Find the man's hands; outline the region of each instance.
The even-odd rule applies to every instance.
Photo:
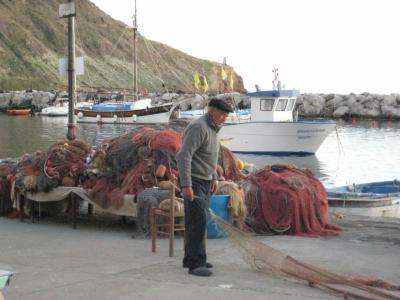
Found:
[[[189,200],[189,201],[193,201],[194,197],[194,195],[192,187],[182,187],[183,198]],[[210,188],[211,194],[215,194],[217,189],[217,180],[213,179],[211,182],[211,190]]]
[[[217,180],[215,179],[214,178],[211,182],[211,194],[215,194],[217,190]]]
[[[184,199],[186,199],[190,201],[193,201],[194,197],[193,191],[192,187],[183,187],[182,190],[183,195]]]

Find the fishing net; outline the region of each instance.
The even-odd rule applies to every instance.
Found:
[[[363,299],[400,299],[400,295],[387,292],[377,288],[385,288],[392,291],[400,291],[400,285],[395,285],[379,279],[366,279],[361,276],[351,276],[335,273],[300,261],[259,241],[251,235],[233,226],[211,212],[212,217],[228,236],[230,240],[238,249],[241,253],[245,261],[255,270],[283,278],[307,283],[311,287],[315,286],[336,293],[346,299],[350,298]]]
[[[155,188],[148,188],[143,191],[137,195],[137,224],[138,228],[137,235],[141,235],[150,236],[151,230],[151,212],[153,207],[158,207],[161,202],[166,199],[170,196],[170,190],[163,190]]]
[[[0,216],[7,215],[12,212],[12,204],[11,195],[12,183],[16,170],[16,163],[10,162],[5,162],[0,164]]]
[[[176,120],[166,125],[161,125],[141,127],[136,128],[129,133],[119,137],[105,141],[98,147],[92,163],[90,169],[95,169],[97,174],[90,174],[83,183],[85,187],[93,189],[90,195],[91,199],[104,208],[112,206],[116,208],[121,207],[124,194],[137,194],[148,188],[155,186],[159,180],[168,180],[172,178],[176,178],[178,174],[175,156],[182,146],[182,132],[189,121],[183,120]],[[234,180],[240,178],[235,158],[228,149],[223,148],[220,162],[226,172],[224,175],[226,179]]]
[[[53,144],[46,152],[40,151],[39,150],[32,154],[25,154],[21,157],[17,166],[17,172],[15,176],[15,188],[23,193],[27,191],[32,192],[47,192],[60,185],[74,186],[78,185],[83,174],[86,169],[86,162],[87,158],[90,153],[90,147],[82,141],[66,141]]]
[[[224,179],[234,181],[239,181],[245,177],[242,173],[238,167],[236,162],[237,160],[233,153],[226,147],[222,145],[220,147],[218,164],[223,168]]]
[[[297,235],[316,236],[337,235],[340,229],[339,227],[329,222],[328,217],[328,203],[326,191],[320,181],[315,178],[310,170],[306,169],[300,169],[293,165],[272,165],[252,174],[245,179],[242,186],[245,192],[245,197],[249,215],[247,221],[250,227],[257,233],[264,233],[268,232],[283,233]]]
[[[216,194],[222,194],[230,196],[229,205],[231,215],[233,219],[234,225],[240,228],[243,228],[247,215],[247,209],[245,203],[245,198],[244,193],[240,186],[234,182],[230,181],[219,181],[217,189]]]

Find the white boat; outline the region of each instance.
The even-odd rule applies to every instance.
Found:
[[[327,189],[329,209],[333,213],[365,216],[374,217],[400,217],[400,181],[396,180],[390,181],[376,182],[360,184],[354,184]]]
[[[45,108],[44,107],[40,113],[40,115],[44,116],[55,117],[62,116],[66,116],[68,115],[69,103],[69,99],[67,98],[59,98],[61,99],[57,99],[54,105]],[[89,102],[79,102],[75,104],[75,107],[79,109],[91,109],[93,103]]]
[[[263,154],[284,156],[291,155],[310,155],[315,153],[329,133],[334,129],[336,125],[334,121],[321,119],[313,120],[294,120],[294,110],[297,98],[300,94],[298,90],[270,90],[251,93],[246,94],[251,97],[251,110],[240,110],[230,115],[221,130],[220,135],[222,143],[231,149],[230,150],[237,153],[258,154]],[[188,111],[179,113],[179,117],[185,117],[194,118],[204,114],[203,110],[192,112]]]
[[[61,99],[57,99],[55,104],[51,106],[42,109],[42,110],[40,113],[40,115],[47,116],[67,116],[68,114],[68,98],[59,98]]]

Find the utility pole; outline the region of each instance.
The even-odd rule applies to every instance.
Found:
[[[135,7],[133,21],[133,41],[132,39],[133,47],[133,62],[134,66],[133,75],[134,97],[134,100],[137,101],[138,99],[138,75],[137,56],[137,15],[136,4],[136,0],[134,1]]]
[[[76,97],[75,93],[76,91],[76,86],[75,63],[75,15],[76,17],[74,1],[72,0],[68,0],[68,4],[71,6],[71,10],[69,14],[64,17],[68,17],[68,92],[69,96],[68,125],[67,137],[70,141],[76,139],[76,128],[74,122],[74,105]]]

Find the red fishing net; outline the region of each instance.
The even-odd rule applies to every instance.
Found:
[[[86,187],[94,188],[90,195],[91,199],[103,207],[103,208],[111,206],[117,208],[121,206],[124,194],[138,194],[146,188],[154,186],[158,180],[167,180],[178,175],[175,157],[176,153],[181,149],[182,143],[182,132],[186,123],[181,124],[179,123],[170,124],[166,126],[142,127],[136,128],[130,133],[104,142],[100,146],[92,166],[102,171],[99,175],[89,177],[83,184]],[[220,163],[223,167],[225,171],[224,177],[229,180],[237,180],[241,178],[240,171],[237,167],[236,160],[231,152],[224,147],[221,151]]]
[[[337,235],[340,230],[338,226],[330,223],[328,219],[328,203],[326,191],[320,181],[315,178],[310,170],[296,168],[295,166],[275,165],[265,168],[249,176],[245,181],[243,185],[246,196],[246,203],[249,215],[248,220],[249,225],[258,233],[271,232],[312,236]]]

